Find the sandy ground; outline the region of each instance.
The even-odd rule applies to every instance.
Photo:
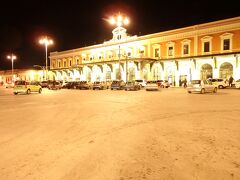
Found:
[[[136,92],[114,91],[107,90],[101,91],[88,91],[68,90],[52,91],[44,90],[42,94],[21,95],[13,96],[11,90],[0,88],[0,180],[7,180],[39,180],[135,180],[193,180],[236,180],[240,179],[240,91],[232,89],[219,90],[217,94],[187,94],[185,90],[179,88],[163,89],[158,92],[147,92],[143,90]]]

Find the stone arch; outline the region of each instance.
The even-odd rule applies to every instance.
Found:
[[[136,64],[134,62],[130,62],[128,66],[128,79],[127,77],[128,81],[132,81],[136,79],[136,73],[138,68]]]
[[[232,64],[228,62],[225,62],[221,64],[219,70],[219,78],[227,79],[231,76],[233,76],[233,66]]]
[[[120,64],[120,70],[119,68],[119,64],[115,64],[115,69],[114,67],[115,71],[115,76],[117,80],[122,80],[123,79],[122,74],[124,71],[122,64]]]
[[[99,66],[95,65],[92,67],[91,80],[94,81],[102,81],[103,79],[103,75],[102,70]]]
[[[152,67],[152,71],[151,69],[153,80],[161,80],[162,78],[161,73],[162,75],[162,69],[163,71],[161,64],[159,63],[154,63]]]
[[[110,65],[106,64],[104,69],[106,70],[104,70],[105,74],[105,81],[110,81],[111,80],[112,66],[113,65]]]
[[[149,80],[149,76],[147,75],[151,72],[150,69],[150,64],[145,64],[142,68],[142,74],[143,80],[147,80],[145,81]]]
[[[92,69],[90,67],[86,66],[84,66],[83,71],[84,76],[85,76],[84,80],[89,81],[91,81],[91,75]]]
[[[201,66],[200,78],[203,80],[210,78],[212,78],[213,74],[213,68],[210,64],[206,63]]]

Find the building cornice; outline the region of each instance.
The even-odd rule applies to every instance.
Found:
[[[225,32],[229,31],[240,30],[240,17],[234,17],[236,18],[231,18],[223,20],[216,21],[192,26],[166,31],[152,34],[136,37],[138,36],[133,36],[121,41],[107,41],[101,44],[80,48],[65,51],[57,52],[52,52],[50,53],[50,57],[55,59],[60,58],[62,58],[68,56],[79,56],[84,51],[101,48],[107,47],[136,42],[144,43],[144,41],[151,41],[152,44],[157,43],[182,39],[189,38],[196,36],[201,36],[208,35]]]

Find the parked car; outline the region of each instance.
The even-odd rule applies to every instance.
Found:
[[[116,90],[120,90],[124,89],[125,83],[123,80],[114,80],[111,85],[111,90],[118,89]]]
[[[49,81],[42,81],[41,80],[40,85],[42,88],[47,88],[48,86]]]
[[[129,81],[131,82],[127,82],[124,88],[126,91],[130,90],[134,90],[134,91],[142,89],[141,88],[141,87],[139,83],[135,81]]]
[[[77,87],[77,88],[82,90],[83,89],[91,89],[92,88],[92,84],[88,81],[80,81]]]
[[[64,83],[62,86],[62,88],[66,89],[70,89],[71,83],[72,82],[66,82],[68,83]]]
[[[60,82],[58,81],[53,81],[48,84],[48,89],[53,90],[58,90],[62,88],[60,87],[62,87]]]
[[[157,91],[158,89],[159,91],[159,87],[156,81],[147,81],[147,83],[145,87],[146,91],[153,90]]]
[[[236,80],[235,83],[235,87],[239,89],[240,89],[240,79],[238,80]]]
[[[212,82],[212,84],[216,86],[220,89],[226,88],[228,85],[229,87],[229,85],[226,80],[219,78],[209,78],[208,81]]]
[[[157,82],[158,86],[162,88],[166,88],[170,87],[170,83],[166,80],[157,80]]]
[[[7,88],[14,88],[14,83],[12,82],[7,82],[3,85]]]
[[[135,82],[139,83],[139,84],[141,88],[146,86],[146,83],[148,83],[144,80],[135,80]]]
[[[62,86],[62,88],[67,89],[79,89],[80,85],[80,81],[72,81],[68,82]]]
[[[28,82],[24,80],[18,80],[20,81],[16,81],[15,84],[13,91],[13,92],[16,96],[18,93],[22,93],[29,94],[32,92],[36,92],[40,93],[42,92],[42,88],[39,83],[40,82],[36,82],[34,81]]]
[[[93,89],[94,90],[98,89],[99,90],[107,89],[107,85],[106,82],[95,81],[93,84],[92,90]]]
[[[188,84],[187,91],[188,93],[197,92],[202,93],[200,94],[204,94],[206,92],[211,92],[216,93],[217,91],[217,86],[212,84],[212,82],[208,80],[193,80]]]

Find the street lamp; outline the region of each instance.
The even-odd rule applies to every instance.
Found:
[[[12,52],[12,54],[7,56],[7,59],[11,59],[12,63],[12,81],[13,79],[13,61],[17,58]]]
[[[118,31],[118,36],[117,36],[118,38],[116,39],[120,40],[121,38],[120,31],[121,33],[121,28],[123,25],[127,25],[129,24],[129,20],[128,17],[123,16],[119,13],[117,16],[113,16],[109,19],[109,23],[112,25],[116,25],[118,27],[114,28]],[[120,63],[120,43],[119,45],[119,51],[118,55],[119,65],[119,81],[121,78]]]
[[[32,66],[37,68],[38,67],[42,69],[43,75],[43,80],[45,77],[44,78],[44,73],[45,69],[44,66],[36,65]]]
[[[48,46],[53,44],[53,40],[49,39],[46,35],[46,37],[39,40],[39,43],[45,45],[46,57],[46,65],[45,72],[46,76],[45,74],[45,80],[47,80],[47,74],[48,68],[47,67],[48,61],[47,52]]]

